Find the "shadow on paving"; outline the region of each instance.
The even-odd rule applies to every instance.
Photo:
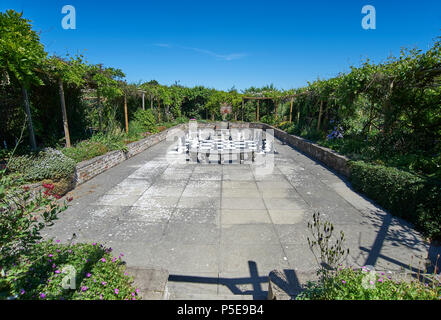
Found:
[[[265,300],[268,296],[268,288],[262,290],[262,285],[264,284],[268,285],[269,279],[268,275],[264,276],[259,276],[257,265],[255,261],[248,261],[248,264],[250,276],[248,277],[229,278],[215,277],[188,276],[178,275],[170,275],[168,281],[173,282],[189,283],[208,284],[216,284],[227,287],[231,292],[231,294],[252,296],[254,300]],[[294,270],[283,270],[288,283],[279,278],[271,278],[280,288],[289,288],[290,293],[294,292],[299,293],[301,290],[301,285]],[[244,285],[251,285],[253,289],[243,290],[239,287]]]

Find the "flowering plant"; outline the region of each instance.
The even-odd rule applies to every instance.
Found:
[[[29,249],[36,241],[40,239],[40,230],[46,225],[51,223],[56,218],[58,213],[66,209],[66,203],[61,204],[55,200],[59,197],[52,193],[53,185],[44,185],[45,191],[33,194],[29,187],[20,186],[22,181],[20,177],[16,176],[6,175],[4,170],[0,172],[0,264],[3,267],[15,261],[21,253]]]
[[[6,278],[10,286],[8,294],[18,299],[47,300],[135,300],[139,299],[139,290],[132,285],[133,279],[126,273],[121,253],[117,258],[112,255],[112,249],[96,243],[82,244],[61,244],[59,240],[55,241],[45,241],[35,245],[33,250],[22,256],[20,261],[7,272]]]

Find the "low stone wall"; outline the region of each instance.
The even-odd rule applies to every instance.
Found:
[[[266,130],[270,129],[274,130],[274,136],[280,140],[297,149],[309,156],[321,162],[330,168],[334,170],[340,174],[346,177],[350,177],[350,169],[348,165],[349,158],[343,156],[328,148],[323,147],[308,140],[294,135],[291,135],[282,130],[278,129],[266,124],[258,123],[251,123],[249,128],[257,128]]]
[[[147,137],[141,140],[131,143],[127,145],[127,152],[118,150],[109,152],[104,155],[100,156],[78,163],[76,167],[74,179],[77,186],[91,179],[101,173],[134,156],[160,142],[166,139],[168,132],[175,129],[185,129],[188,124],[182,124],[171,128],[170,128],[161,132]]]

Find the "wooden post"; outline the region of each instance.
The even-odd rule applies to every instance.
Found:
[[[71,147],[70,135],[68,125],[68,121],[66,108],[63,84],[61,77],[58,80],[59,91],[61,106],[62,111],[62,115],[64,131],[65,135],[66,147],[69,148]]]
[[[317,130],[320,130],[320,124],[322,116],[323,108],[323,99],[320,103],[319,115],[318,120],[317,126]]]
[[[103,130],[102,129],[102,114],[101,105],[100,96],[99,87],[97,90],[97,104],[99,116],[99,131]]]
[[[125,121],[126,133],[128,133],[128,120],[127,105],[127,99],[125,94],[124,96],[124,107],[125,117]]]
[[[257,121],[259,122],[260,121],[259,116],[259,103],[260,105],[259,100],[257,100]]]
[[[30,109],[29,99],[27,90],[23,85],[22,87],[22,91],[24,102],[25,110],[27,117],[28,122],[28,126],[30,141],[31,147],[34,152],[37,148],[36,140],[34,132],[31,114]]]
[[[292,123],[292,119],[293,105],[293,97],[291,97],[291,101],[290,110],[289,122]]]
[[[145,94],[146,93],[142,92],[142,109],[145,110]]]
[[[161,112],[160,105],[160,101],[158,98],[158,122],[161,122]]]

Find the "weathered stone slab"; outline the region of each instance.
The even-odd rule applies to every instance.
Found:
[[[268,300],[294,300],[296,296],[302,292],[305,284],[310,281],[318,279],[315,273],[297,273],[292,270],[274,270],[269,273],[268,296]]]
[[[168,278],[169,276],[169,272],[163,269],[153,269],[133,267],[127,267],[127,273],[134,278],[134,286],[140,290],[140,295],[142,300],[168,300],[169,296],[167,285]]]

